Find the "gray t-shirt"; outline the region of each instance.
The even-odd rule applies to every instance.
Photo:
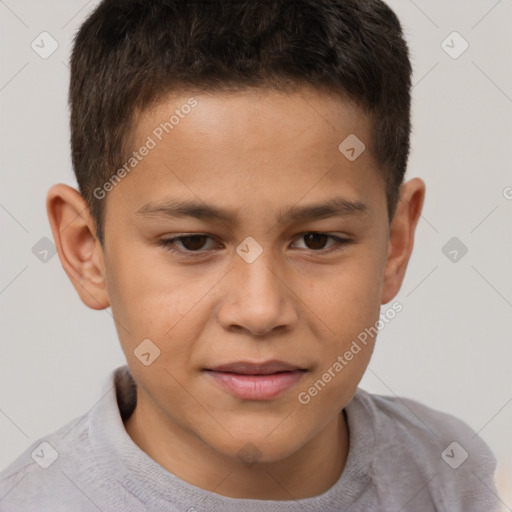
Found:
[[[136,404],[135,383],[127,365],[113,371],[105,383],[101,399],[88,413],[35,442],[0,474],[0,512],[129,512],[134,511],[161,512],[258,512],[262,511],[287,512],[378,512],[492,512],[498,509],[497,491],[494,482],[495,458],[485,443],[463,422],[450,415],[436,411],[410,399],[373,395],[359,388],[345,409],[350,433],[350,445],[346,465],[339,480],[323,494],[300,500],[280,501],[229,498],[191,485],[164,469],[134,443],[125,430],[123,420],[129,417]]]

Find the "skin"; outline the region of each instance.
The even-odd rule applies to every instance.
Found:
[[[371,340],[307,405],[298,402],[298,393],[308,390],[349,347],[358,334],[378,321],[381,304],[389,303],[399,291],[413,247],[415,230],[424,203],[425,183],[416,177],[401,186],[401,198],[390,226],[387,211],[384,184],[374,160],[367,116],[349,101],[306,87],[287,94],[262,90],[192,95],[199,103],[105,198],[105,247],[100,246],[86,202],[75,189],[63,184],[53,185],[47,196],[47,209],[60,260],[83,302],[92,309],[111,308],[122,347],[137,385],[137,407],[124,426],[135,443],[164,468],[193,485],[233,498],[288,500],[305,498],[324,493],[340,478],[349,450],[349,430],[343,410],[353,395],[369,363],[375,340]],[[203,369],[241,359],[260,362],[278,358],[307,370],[296,385],[275,399],[260,401],[238,399],[220,388]],[[145,204],[171,198],[198,200],[234,211],[240,219],[235,222],[136,214]],[[365,203],[367,212],[296,223],[284,222],[279,215],[289,209],[340,197]],[[192,96],[174,94],[141,115],[136,124],[134,148],[139,148],[151,132]],[[174,254],[157,242],[183,233],[205,234],[212,238],[174,245],[176,249],[203,251],[201,257]],[[367,147],[355,161],[349,161],[337,148],[349,134],[355,134]],[[143,339],[150,339],[162,351],[148,367],[133,354]],[[264,250],[256,260],[248,264],[235,250],[250,235]],[[337,246],[332,238],[307,241],[306,232],[333,234],[351,240],[327,255],[318,252]],[[255,460],[248,465],[238,454],[241,449],[255,451]]]

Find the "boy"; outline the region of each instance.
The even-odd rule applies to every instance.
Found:
[[[409,149],[411,68],[399,21],[382,1],[311,0],[260,2],[243,1],[103,0],[81,27],[72,50],[70,95],[72,158],[80,192],[62,183],[51,188],[46,207],[62,265],[85,305],[97,310],[110,307],[128,364],[113,371],[105,385],[104,396],[88,414],[38,441],[0,474],[0,510],[10,511],[442,511],[486,511],[498,509],[493,474],[496,463],[487,445],[462,421],[411,400],[373,395],[357,387],[368,365],[375,344],[381,305],[390,303],[400,289],[413,246],[415,229],[423,206],[426,185],[417,177],[403,184]],[[400,311],[399,302],[387,311]]]

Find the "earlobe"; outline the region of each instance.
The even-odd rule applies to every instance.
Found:
[[[99,310],[104,309],[110,305],[104,277],[105,273],[102,248],[95,235],[95,224],[85,200],[77,190],[65,184],[57,184],[50,189],[47,196],[46,207],[49,220],[61,263],[65,271],[83,302],[92,309]]]
[[[391,225],[387,260],[385,265],[381,301],[382,305],[390,302],[400,290],[413,248],[415,231],[423,208],[426,187],[424,182],[418,178],[414,178],[401,186],[400,193],[400,199]]]

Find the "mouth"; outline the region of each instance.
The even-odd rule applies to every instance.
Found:
[[[291,389],[302,377],[308,370],[282,361],[274,360],[260,363],[241,361],[220,365],[205,369],[206,372],[220,388],[236,397],[247,400],[268,400],[276,397]]]

